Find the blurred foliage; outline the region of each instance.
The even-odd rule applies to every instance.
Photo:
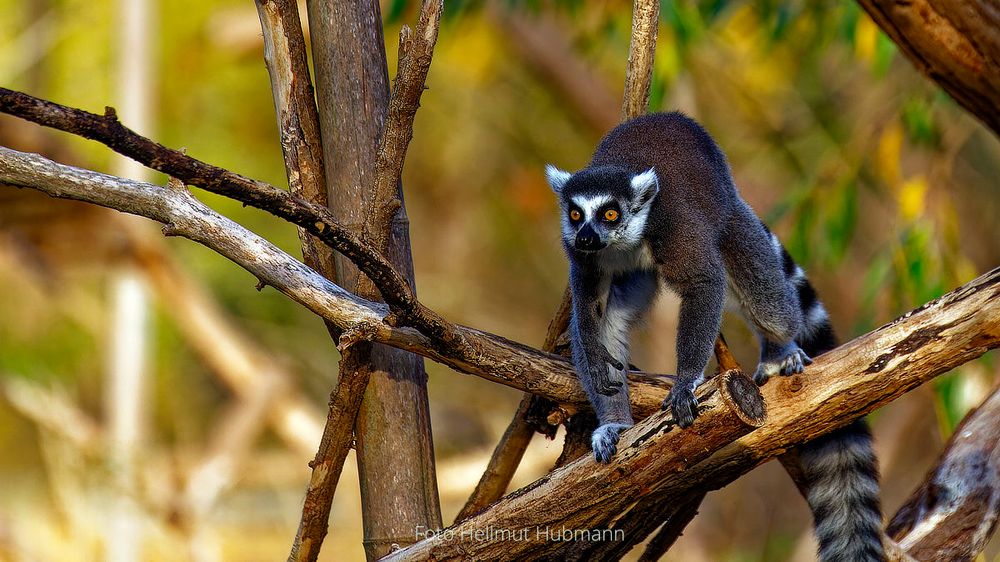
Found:
[[[1000,148],[995,137],[913,69],[855,3],[711,0],[704,2],[663,2],[650,110],[680,109],[701,120],[727,153],[741,191],[811,274],[843,338],[865,332],[1000,263]],[[565,286],[566,264],[559,247],[555,204],[540,170],[547,161],[572,170],[583,166],[603,131],[572,102],[573,93],[601,90],[620,100],[630,29],[631,4],[618,0],[508,0],[497,2],[447,1],[445,18],[403,177],[421,300],[450,319],[537,345]],[[285,181],[256,13],[246,0],[175,0],[159,4],[155,37],[155,139],[206,161],[279,186]],[[117,266],[113,259],[52,258],[48,284],[26,264],[34,254],[17,243],[18,223],[0,220],[0,281],[11,298],[0,300],[0,377],[16,376],[63,386],[99,420],[107,319],[106,272]],[[114,104],[116,3],[73,0],[0,0],[0,84],[91,111]],[[288,365],[319,408],[334,380],[337,355],[321,322],[271,289],[256,292],[254,277],[202,247],[171,238],[169,248],[259,345]],[[156,312],[150,443],[192,456],[230,396],[186,343],[167,313]],[[803,515],[758,500],[795,493],[761,478],[732,489],[729,505],[706,504],[703,517],[740,522],[699,530],[709,559],[767,560],[784,558],[797,549]],[[519,393],[427,363],[438,462],[489,451],[515,407]],[[550,41],[565,41],[594,76],[591,82],[566,83],[533,69],[531,52],[513,47],[507,17],[519,17],[529,25],[554,24]],[[947,433],[996,381],[995,358],[988,357],[938,380],[932,393],[941,433]],[[0,403],[0,470],[19,475],[40,458],[33,428]],[[197,193],[205,202],[298,256],[295,229],[223,198]],[[637,364],[667,373],[674,367],[668,303],[635,350]],[[387,0],[382,3],[390,73],[395,73],[395,38],[401,24],[415,22],[417,1]],[[112,161],[107,148],[72,136],[45,133],[87,167],[106,171]],[[939,437],[913,431],[910,440],[924,454],[886,497],[899,499],[935,454],[925,446]],[[305,462],[297,458],[280,521],[267,524],[293,529]],[[751,365],[755,353],[744,329],[727,326],[740,360]],[[757,523],[729,512],[737,508],[771,510]],[[443,491],[447,519],[464,497]],[[357,525],[355,505],[334,514]],[[356,546],[357,536],[338,539]]]

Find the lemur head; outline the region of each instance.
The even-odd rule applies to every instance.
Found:
[[[657,176],[653,168],[637,174],[617,166],[601,166],[585,169],[572,175],[549,164],[546,168],[547,179],[561,203],[563,242],[567,250],[585,253],[597,252],[606,248],[632,249],[642,241],[647,217],[652,203],[659,189]]]

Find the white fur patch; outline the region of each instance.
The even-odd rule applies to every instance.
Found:
[[[608,195],[597,195],[599,196],[590,197],[578,196],[573,198],[572,201],[580,208],[584,215],[584,220],[588,221],[592,219],[596,213],[597,209],[611,201],[611,197]]]
[[[654,167],[631,178],[631,185],[636,198],[639,199],[651,199],[658,189],[658,179]]]
[[[599,255],[599,267],[610,276],[633,271],[653,269],[655,265],[649,245],[645,243],[626,248],[610,247],[602,251]]]
[[[808,329],[814,330],[823,324],[828,321],[829,317],[827,312],[822,304],[817,301],[813,305],[807,312],[806,315],[805,323]]]
[[[629,333],[632,321],[633,311],[625,308],[608,308],[605,312],[601,328],[601,340],[608,352],[620,362],[627,364],[629,357]]]
[[[771,236],[771,242],[774,250],[779,258],[782,258],[782,247],[777,235],[772,232],[770,236]]]
[[[572,175],[571,173],[562,170],[550,164],[545,167],[547,181],[556,193],[560,193],[565,185]]]
[[[799,266],[797,264],[790,279],[793,284],[798,285],[805,282],[805,271]]]

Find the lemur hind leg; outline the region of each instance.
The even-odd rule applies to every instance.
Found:
[[[723,253],[732,293],[737,297],[745,317],[755,330],[761,343],[761,357],[753,379],[760,384],[775,374],[787,375],[800,373],[812,360],[795,341],[804,328],[804,316],[793,279],[803,274],[775,237],[744,203],[734,214],[728,226],[729,233],[724,238]]]
[[[602,343],[611,356],[627,368],[629,361],[629,333],[631,328],[640,321],[652,302],[658,287],[656,275],[652,272],[636,272],[613,278],[610,288],[606,308],[601,320],[600,334]],[[616,452],[620,433],[633,424],[625,370],[614,374],[622,381],[621,391],[611,396],[589,391],[589,395],[597,410],[599,426],[592,434],[591,444],[597,462],[607,463]]]
[[[770,377],[776,375],[788,375],[801,373],[805,366],[812,363],[812,359],[799,346],[795,341],[790,341],[784,344],[776,344],[761,336],[761,357],[753,378],[759,384],[763,384]]]

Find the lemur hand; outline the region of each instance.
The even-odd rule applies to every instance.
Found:
[[[609,365],[617,371],[624,371],[624,365],[610,354],[602,344],[599,348],[599,356],[598,361],[591,365],[590,372],[594,389],[599,393],[603,395],[612,396],[618,393],[623,382],[611,379],[608,368]]]
[[[673,416],[678,425],[682,428],[686,428],[692,425],[697,414],[698,402],[694,395],[694,389],[690,386],[678,382],[671,390],[661,407],[663,409],[670,408]]]

